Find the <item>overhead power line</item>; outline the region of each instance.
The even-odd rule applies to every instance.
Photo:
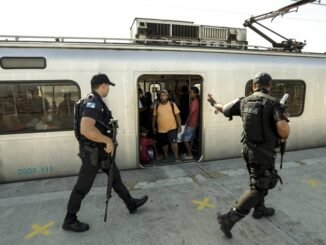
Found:
[[[326,6],[326,0],[315,0],[315,1],[311,3],[313,4]],[[293,0],[291,1],[296,1],[297,2],[301,0]]]

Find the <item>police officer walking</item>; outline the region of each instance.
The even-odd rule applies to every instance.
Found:
[[[272,79],[270,75],[266,73],[258,73],[253,80],[253,89],[254,93],[244,98],[240,98],[225,105],[217,104],[209,93],[207,99],[216,110],[215,113],[222,112],[226,117],[241,116],[243,123],[243,135],[242,139],[243,147],[243,155],[250,177],[250,189],[244,192],[230,211],[217,217],[220,228],[227,238],[232,238],[231,230],[235,223],[240,220],[248,214],[252,208],[254,208],[253,217],[257,219],[268,216],[274,215],[275,211],[272,207],[266,207],[264,201],[269,189],[274,188],[280,178],[275,168],[275,160],[276,154],[275,150],[281,141],[285,142],[289,135],[290,131],[286,112],[277,99],[269,95],[272,85]]]
[[[112,139],[108,133],[104,123],[108,123],[112,117],[111,112],[101,98],[108,96],[110,85],[115,86],[105,74],[96,74],[91,80],[92,93],[85,98],[80,105],[80,112],[75,111],[75,114],[80,115],[81,118],[75,118],[75,133],[79,143],[79,153],[82,163],[77,182],[72,191],[67,207],[67,211],[62,228],[66,230],[77,232],[83,232],[89,230],[89,225],[78,220],[76,215],[80,208],[82,200],[90,190],[100,167],[105,173],[109,175],[108,169],[102,167],[101,163],[109,154],[113,155],[113,144]],[[113,177],[112,186],[114,190],[125,203],[128,209],[131,214],[136,212],[138,207],[142,205],[147,201],[148,197],[144,196],[139,199],[132,198],[126,186],[123,183],[118,169],[113,163],[113,168],[109,171],[113,171]]]

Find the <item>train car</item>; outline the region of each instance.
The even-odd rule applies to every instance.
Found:
[[[211,106],[206,101],[206,95],[211,92],[219,102],[225,103],[250,93],[251,80],[256,73],[261,71],[270,73],[273,78],[273,95],[279,98],[285,93],[289,93],[288,107],[290,114],[291,133],[287,146],[288,150],[326,146],[326,94],[326,55],[311,53],[287,53],[268,50],[234,49],[223,49],[211,47],[190,47],[155,45],[148,45],[124,42],[116,43],[105,40],[79,40],[69,41],[49,39],[39,41],[22,41],[1,39],[0,47],[0,182],[5,182],[72,175],[77,174],[81,162],[77,155],[78,146],[73,129],[73,105],[75,101],[89,93],[91,76],[100,72],[106,74],[117,86],[111,88],[109,95],[105,100],[119,124],[118,138],[119,146],[116,161],[120,169],[133,169],[139,167],[139,88],[151,94],[153,102],[156,90],[163,89],[171,90],[177,97],[181,87],[197,86],[200,90],[200,126],[198,132],[196,161],[206,161],[236,157],[240,156],[240,137],[242,129],[241,118],[235,118],[231,121],[219,114],[215,115]]]

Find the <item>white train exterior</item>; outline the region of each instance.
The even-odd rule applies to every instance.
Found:
[[[244,96],[246,83],[258,72],[262,71],[270,73],[274,79],[299,80],[304,83],[304,101],[302,115],[290,118],[291,133],[286,149],[291,150],[326,146],[326,54],[291,53],[251,50],[237,50],[194,47],[150,46],[131,44],[71,43],[21,42],[0,42],[0,58],[13,57],[43,57],[47,63],[45,69],[12,69],[0,68],[0,84],[21,83],[33,81],[71,81],[80,91],[80,96],[83,97],[90,92],[90,78],[99,72],[106,73],[117,86],[112,87],[106,102],[119,122],[117,163],[120,169],[132,169],[137,167],[139,157],[138,88],[139,79],[143,76],[186,76],[200,78],[201,82],[200,155],[199,162],[240,156],[241,145],[240,138],[242,126],[240,117],[230,121],[222,115],[215,115],[211,106],[206,101],[206,94],[211,92],[218,101],[225,103],[238,97]],[[48,130],[36,132],[0,134],[0,182],[73,175],[78,173],[81,162],[77,155],[78,147],[73,130]],[[170,82],[165,81],[165,86]]]

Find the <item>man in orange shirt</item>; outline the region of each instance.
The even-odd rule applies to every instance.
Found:
[[[171,148],[173,152],[175,160],[179,161],[178,151],[177,134],[181,132],[181,123],[180,112],[177,106],[174,102],[168,100],[168,92],[165,90],[161,90],[159,94],[159,103],[154,107],[152,125],[154,134],[158,133],[158,139],[162,146],[165,160],[169,159],[168,158],[168,151],[169,143],[171,144]],[[157,123],[157,128],[155,127]]]

